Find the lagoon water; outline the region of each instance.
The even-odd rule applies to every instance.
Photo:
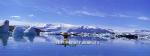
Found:
[[[52,36],[48,35],[48,36],[37,37],[35,38],[33,43],[32,43],[27,40],[28,41],[19,42],[15,42],[11,36],[8,41],[8,45],[4,47],[1,44],[0,47],[0,56],[150,56],[150,41],[148,40],[135,40],[117,39],[111,39],[113,40],[107,39],[108,40],[102,39],[91,37],[70,37],[67,39],[63,39],[63,37],[61,36]]]

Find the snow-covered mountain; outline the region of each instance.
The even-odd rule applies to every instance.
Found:
[[[135,30],[135,32],[149,32],[150,34],[150,30]]]
[[[150,34],[150,30],[135,30],[134,33],[141,35],[141,34],[144,35],[149,35]]]
[[[36,27],[39,28],[45,31],[56,32],[65,32],[69,29],[76,27],[77,27],[77,26],[69,24],[46,24],[43,26],[38,27],[40,26]]]
[[[45,31],[56,32],[69,32],[82,33],[112,33],[113,30],[110,31],[110,28],[109,30],[100,28],[101,27],[89,26],[82,26],[84,25],[80,26],[78,25],[64,24],[45,24],[44,27],[37,27],[40,28]]]
[[[83,26],[80,26],[80,27],[69,29],[68,32],[72,32],[81,33],[113,33],[111,31],[104,29],[103,29],[96,27]]]
[[[111,28],[111,30],[109,29],[104,29],[100,27],[95,26],[83,25],[76,25],[61,23],[55,23],[51,24],[43,23],[39,23],[35,22],[37,23],[33,22],[32,23],[30,22],[25,22],[15,21],[11,20],[10,23],[11,26],[22,26],[26,28],[30,27],[28,26],[33,26],[42,30],[52,32],[70,32],[83,33],[81,32],[86,33],[109,33],[113,31]]]

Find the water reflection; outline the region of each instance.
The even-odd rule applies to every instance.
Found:
[[[66,33],[63,33],[62,35],[64,39],[62,44],[59,45],[64,45],[64,47],[71,45],[69,44],[69,40],[68,37],[71,36]]]
[[[4,53],[9,53],[13,55],[11,56],[16,56],[16,54],[21,53],[19,56],[29,54],[26,56],[36,56],[41,55],[48,56],[52,55],[53,56],[72,56],[70,55],[77,56],[84,56],[82,55],[89,56],[98,56],[102,55],[106,56],[110,56],[110,54],[114,56],[134,56],[143,56],[144,53],[144,56],[149,56],[150,48],[150,42],[149,40],[145,41],[139,40],[133,40],[118,38],[120,39],[105,39],[97,37],[89,37],[75,36],[71,36],[71,35],[67,37],[67,38],[61,35],[46,35],[42,36],[39,36],[34,38],[34,40],[32,44],[29,43],[31,42],[24,43],[26,42],[21,43],[23,42],[19,43],[17,41],[17,44],[10,41],[12,39],[9,39],[7,49],[8,50],[0,48],[1,52],[0,54],[5,56]],[[2,50],[6,50],[7,51],[2,51]],[[27,38],[26,40],[28,40]],[[9,54],[8,56],[10,56]],[[39,50],[41,51],[38,51]],[[57,54],[59,55],[56,55]]]
[[[63,45],[65,47],[70,46],[68,47],[72,47],[84,45],[100,45],[106,42],[107,43],[120,43],[135,44],[142,44],[146,42],[144,41],[146,40],[136,40],[132,39],[132,40],[124,38],[113,39],[109,39],[100,37],[91,37],[85,36],[87,37],[79,36],[70,36],[72,35],[65,37],[67,36],[59,35],[49,35],[45,36],[40,38],[42,38],[46,40],[46,41],[52,43],[50,44]],[[146,41],[149,45],[150,43],[150,41],[148,40]]]
[[[69,46],[69,39],[68,38],[64,38],[62,45],[64,45],[65,48],[68,44]]]
[[[102,41],[107,41],[107,39],[100,38],[96,37],[88,37],[74,36],[68,36],[64,35],[66,36],[62,35],[48,35],[50,36],[45,36],[48,38],[50,38],[48,39],[52,42],[51,43],[59,45],[63,45],[64,47],[71,46],[72,47],[80,45],[90,45],[95,44],[99,45]]]
[[[27,31],[26,29],[24,33],[26,37],[27,37],[30,42],[33,42],[35,37],[36,35],[37,37],[37,35],[36,31],[34,27],[31,27],[27,29]]]
[[[21,40],[22,38],[23,40],[24,39],[26,43],[26,39],[27,41],[34,42],[38,42],[39,41],[40,43],[41,40],[45,42],[48,42],[50,44],[63,45],[61,46],[68,47],[66,46],[72,47],[84,45],[100,45],[106,42],[109,43],[107,42],[112,43],[117,43],[124,42],[122,43],[126,42],[126,43],[130,42],[131,45],[131,43],[138,44],[145,44],[145,41],[137,40],[132,39],[132,40],[124,38],[113,39],[109,38],[99,37],[85,36],[80,36],[66,35],[50,35],[38,36],[34,35],[30,34],[32,35],[28,34],[31,32],[26,32],[27,35],[25,37],[23,36],[23,39],[22,36],[21,37],[21,38],[16,36],[14,37],[14,41],[18,41],[17,42]],[[150,42],[148,41],[147,41],[148,45]]]
[[[23,38],[25,29],[22,28],[24,27],[20,27],[19,26],[15,27],[15,29],[13,30],[12,37],[13,37],[15,41],[20,42],[21,41],[25,41],[24,36]]]
[[[0,28],[0,36],[3,46],[6,46],[7,44],[7,43],[9,36],[9,21],[7,19]]]

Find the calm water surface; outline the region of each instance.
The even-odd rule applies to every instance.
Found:
[[[22,42],[15,42],[11,36],[8,42],[8,46],[5,47],[1,46],[0,47],[0,56],[150,56],[150,41],[148,40],[131,40],[115,39],[111,40],[107,39],[103,39],[91,37],[70,37],[67,39],[65,39],[61,36],[45,36],[41,37],[37,37],[35,38],[33,43],[28,42],[30,41]]]

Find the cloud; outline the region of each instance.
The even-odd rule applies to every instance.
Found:
[[[127,26],[135,28],[139,27],[139,25],[138,25],[131,24]]]
[[[72,10],[72,9],[60,8],[62,9],[56,12],[56,13],[60,15],[63,14],[64,16],[64,14],[72,16],[88,16],[101,17],[105,17],[105,14],[99,11],[93,10],[85,10],[81,9],[79,10]]]
[[[133,17],[128,15],[122,14],[118,14],[120,13],[116,14],[113,14],[108,16],[115,17],[122,17],[126,18]]]
[[[31,17],[34,17],[36,15],[33,14],[31,14],[27,16]]]
[[[20,18],[20,16],[10,16],[13,18]]]
[[[102,13],[98,12],[91,12],[83,10],[80,10],[73,12],[73,14],[80,15],[93,16],[101,17],[105,17],[106,16]]]
[[[83,9],[75,10],[63,8],[60,8],[62,9],[56,12],[56,13],[60,15],[63,14],[64,16],[64,14],[68,15],[79,16],[87,16],[100,17],[118,17],[125,18],[129,18],[134,17],[126,14],[120,13],[110,13],[97,10]]]
[[[150,18],[143,16],[138,17],[139,20],[149,20]]]
[[[58,12],[55,12],[59,15],[63,15],[67,16],[65,15],[70,16],[83,17],[81,16],[88,17],[86,16],[91,17],[97,17],[110,18],[115,18],[120,19],[125,18],[130,19],[141,20],[145,20],[145,21],[150,19],[150,18],[149,18],[145,16],[140,16],[143,14],[139,15],[133,13],[123,12],[112,12],[114,11],[110,12],[107,12],[93,9],[85,8],[87,9],[77,9],[77,10],[66,8],[59,8],[61,9],[56,11]]]
[[[16,20],[20,20],[21,18],[21,16],[10,16],[10,18]]]

